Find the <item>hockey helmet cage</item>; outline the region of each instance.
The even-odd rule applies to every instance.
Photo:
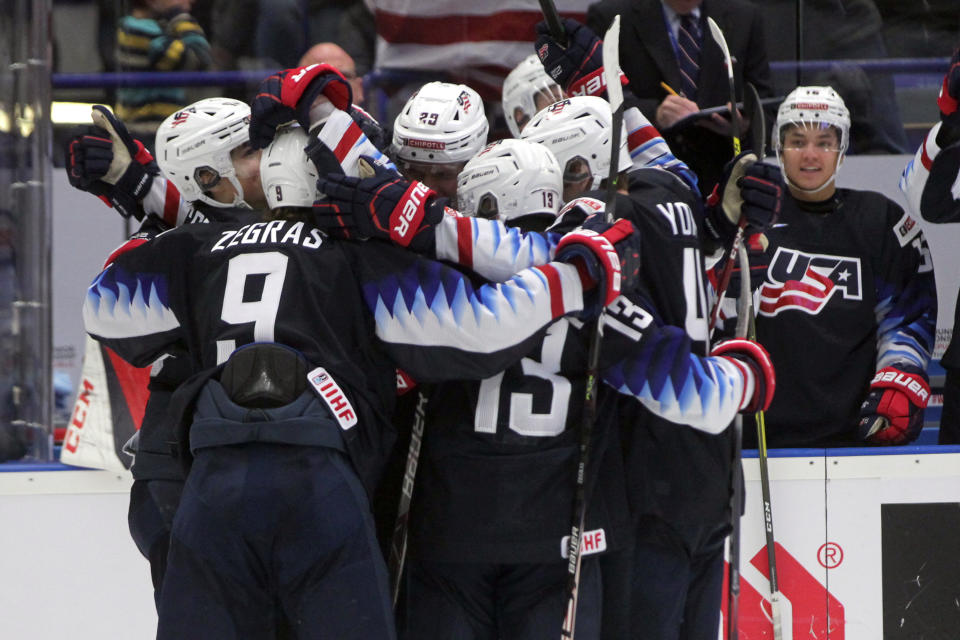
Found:
[[[198,101],[170,115],[159,125],[156,135],[156,159],[161,170],[176,186],[184,199],[191,202],[199,200],[216,207],[246,207],[242,186],[236,176],[230,151],[249,141],[250,108],[246,103],[228,98],[216,97]],[[220,203],[205,193],[222,179],[230,180],[237,192],[233,203]],[[213,176],[204,179],[200,176]]]
[[[271,210],[281,207],[311,207],[317,199],[317,181],[319,177],[316,167],[303,150],[309,143],[308,135],[301,127],[294,125],[278,129],[272,142],[264,150],[260,159],[260,179],[268,205]]]
[[[834,127],[838,130],[841,156],[849,146],[850,114],[843,100],[833,88],[828,86],[801,86],[793,90],[779,106],[775,127],[775,143],[778,149],[782,149],[783,137],[788,126],[802,124],[814,124],[823,127]]]
[[[558,162],[546,146],[520,139],[505,139],[490,144],[468,162],[458,177],[457,200],[459,210],[466,215],[498,219],[505,222],[526,215],[543,214],[556,215],[562,203],[562,173]]]
[[[513,138],[519,138],[522,127],[540,110],[536,104],[537,95],[542,96],[549,104],[561,99],[563,95],[561,88],[545,71],[537,54],[532,54],[518,64],[506,77],[502,86],[502,108],[507,125]],[[522,123],[516,122],[519,114]]]
[[[520,138],[544,144],[555,156],[564,173],[564,182],[572,182],[588,176],[570,175],[575,159],[586,163],[588,173],[592,178],[590,189],[598,188],[602,180],[607,178],[609,173],[612,138],[612,115],[609,103],[600,97],[590,96],[575,96],[557,102],[539,111],[523,130]],[[622,124],[618,172],[631,169],[632,163],[628,149],[626,129]]]
[[[485,115],[483,103],[478,93],[466,85],[440,82],[429,82],[409,98],[394,123],[393,145],[398,151],[399,159],[410,162],[437,164],[466,162],[483,148],[487,140],[489,125]]]

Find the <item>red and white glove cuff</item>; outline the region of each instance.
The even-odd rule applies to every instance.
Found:
[[[892,367],[885,367],[877,372],[870,385],[870,389],[894,389],[906,395],[912,404],[920,408],[925,408],[929,400],[930,391],[929,384],[920,375],[904,372]]]
[[[337,108],[345,111],[349,109],[351,100],[350,87],[342,73],[331,65],[324,63],[317,63],[297,69],[289,69],[283,80],[281,91],[282,102],[286,105],[292,107],[298,104],[304,92],[316,76],[331,73],[339,77],[342,82],[328,82],[323,89],[323,93],[333,104]]]
[[[767,410],[774,396],[776,384],[775,371],[769,355],[762,345],[752,340],[740,339],[730,339],[717,344],[711,352],[711,356],[724,356],[739,368],[744,374],[744,391],[740,406],[740,411],[747,410],[752,411]],[[738,355],[746,359],[756,366],[756,370],[737,358]],[[757,380],[757,375],[762,375],[763,389],[757,389],[761,381]],[[757,397],[758,391],[762,391],[763,397]]]
[[[389,233],[392,242],[403,247],[408,247],[424,222],[425,208],[429,199],[437,194],[424,183],[415,180],[403,195],[390,215],[390,226]]]
[[[600,68],[571,82],[567,89],[568,94],[572,96],[602,96],[606,90],[606,80],[603,67]],[[629,83],[622,70],[619,75],[621,84],[625,86]]]
[[[575,244],[587,248],[599,262],[604,276],[604,306],[608,305],[620,295],[622,283],[621,263],[614,244],[628,236],[634,231],[628,220],[620,219],[602,234],[589,229],[578,229],[563,236],[556,247],[555,255],[561,254],[564,248]],[[581,280],[585,277],[578,265],[578,270],[581,274]]]

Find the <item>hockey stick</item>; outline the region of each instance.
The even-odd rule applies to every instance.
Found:
[[[765,522],[767,555],[770,571],[771,609],[774,632],[774,640],[781,640],[783,636],[782,629],[782,617],[778,585],[770,492],[769,469],[767,454],[765,424],[765,413],[759,410],[755,415],[757,431],[762,494]],[[753,145],[759,159],[765,158],[767,153],[767,132],[763,108],[755,87],[750,83],[746,83],[744,100],[753,128]],[[756,336],[754,311],[751,296],[748,308],[749,318],[748,338],[756,340]],[[741,280],[749,281],[749,270],[741,270]]]
[[[737,103],[731,56],[724,36],[722,31],[714,20],[708,16],[706,20],[712,36],[721,49],[723,53],[727,76],[730,100],[731,130],[734,154],[736,157],[741,151],[741,145],[740,141],[741,131],[741,125],[738,111],[736,107]]]
[[[561,631],[561,640],[574,638],[580,576],[582,563],[581,538],[585,526],[586,504],[586,472],[597,409],[598,376],[602,319],[602,311],[590,333],[585,395],[579,443],[579,459],[577,470],[571,528],[568,544],[568,573],[566,589],[567,603]],[[615,207],[615,191],[623,115],[623,96],[619,78],[619,61],[618,57],[620,16],[616,15],[604,38],[602,52],[605,79],[611,104],[613,130],[610,167],[608,175],[608,198],[605,209],[607,221],[612,221]]]
[[[722,51],[727,72],[728,85],[730,97],[731,133],[734,156],[740,155],[741,150],[740,136],[741,130],[736,97],[732,65],[732,59],[723,32],[712,18],[708,16],[706,20],[712,36]],[[742,242],[746,219],[741,216],[739,220],[738,227],[729,251],[726,255],[726,261],[718,284],[717,299],[710,315],[709,328],[711,335],[716,324],[719,314],[732,273],[739,246]]]
[[[565,48],[567,45],[567,39],[565,31],[560,20],[560,18],[553,0],[539,0],[540,7],[552,37],[560,46]]]
[[[740,583],[740,547],[743,480],[741,458],[742,433],[743,427],[742,417],[739,413],[734,417],[733,436],[732,471],[733,475],[731,505],[732,530],[730,536],[729,547],[727,630],[727,640],[738,640],[738,626]],[[744,338],[748,335],[751,298],[750,279],[741,277],[737,324],[735,334],[736,338]],[[741,244],[738,249],[738,257],[742,274],[749,273],[749,260],[745,246]]]
[[[391,584],[392,605],[396,608],[399,595],[407,547],[409,513],[425,422],[425,410],[427,402],[427,397],[421,389],[418,394],[411,432],[411,440],[409,445],[397,514],[391,541],[388,563],[388,568]]]
[[[733,465],[732,530],[730,538],[730,561],[728,575],[728,587],[727,634],[728,640],[738,640],[738,608],[740,589],[740,540],[741,536],[742,486],[741,450],[742,440],[742,418],[738,413],[734,422]],[[749,259],[745,247],[741,241],[738,247],[738,257],[741,271],[740,292],[738,303],[738,316],[735,335],[741,338],[747,336],[752,325],[752,294],[749,275],[750,271]],[[755,88],[751,83],[747,83],[744,104],[751,121],[752,147],[759,157],[765,157],[766,137],[765,118],[762,105]]]

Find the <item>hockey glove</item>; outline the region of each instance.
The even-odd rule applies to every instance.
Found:
[[[958,100],[960,100],[960,49],[956,49],[950,61],[950,65],[943,79],[942,86],[937,101],[940,112],[941,120],[952,128],[960,128],[960,110],[958,110]]]
[[[605,201],[590,197],[578,197],[565,204],[558,213],[555,221],[548,227],[548,231],[561,234],[570,232],[584,224],[588,217],[605,212]]]
[[[763,233],[776,222],[782,208],[784,185],[780,169],[776,165],[759,161],[753,152],[743,152],[726,164],[722,177],[707,200],[707,227],[714,239],[727,245],[735,233],[742,216],[745,220],[745,234]]]
[[[257,93],[251,104],[250,143],[255,148],[264,148],[272,142],[276,128],[296,119],[305,130],[310,129],[311,121],[310,112],[314,101],[322,95],[329,99],[333,106],[344,111],[349,110],[352,100],[351,86],[340,72],[328,64],[314,64],[304,67],[289,69],[272,74],[261,83]]]
[[[769,355],[762,345],[752,340],[740,339],[732,339],[718,343],[712,350],[710,355],[724,358],[732,362],[742,372],[744,380],[744,393],[739,410],[744,413],[754,413],[767,410],[774,395],[776,383],[774,367]]]
[[[436,197],[436,192],[419,181],[408,182],[395,171],[379,165],[370,157],[362,156],[360,164],[360,176],[372,173],[371,177],[349,177],[336,172],[318,180],[318,191],[326,195],[325,199],[318,200],[313,207],[315,224],[333,234],[348,239],[380,238],[421,253],[433,254],[435,242],[433,228],[444,216],[444,206]]]
[[[886,367],[877,372],[870,385],[870,392],[861,407],[858,433],[861,439],[871,444],[886,445],[897,445],[906,444],[916,439],[922,429],[924,409],[928,403],[930,389],[925,374],[916,367],[900,369]]]
[[[123,124],[103,105],[94,105],[91,117],[95,126],[80,128],[75,136],[67,143],[67,163],[68,175],[73,186],[97,195],[125,217],[143,218],[142,198],[147,194],[159,169],[153,157],[140,141],[133,138]]]
[[[569,40],[566,48],[559,45],[553,38],[545,21],[540,22],[534,27],[538,36],[536,42],[536,52],[547,74],[571,95],[586,95],[606,97],[606,88],[603,73],[602,50],[602,40],[586,26],[570,18],[565,18],[562,24]],[[625,77],[621,72],[621,82],[625,82]]]
[[[564,235],[556,246],[555,257],[556,261],[573,263],[577,268],[585,289],[598,291],[592,302],[585,301],[585,316],[592,317],[599,314],[600,310],[615,300],[623,290],[629,289],[638,277],[640,262],[640,239],[633,226],[628,220],[621,219],[612,224],[606,223],[595,215],[586,219],[581,227]]]

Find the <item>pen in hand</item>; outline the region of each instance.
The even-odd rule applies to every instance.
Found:
[[[671,95],[683,97],[679,94],[669,85],[665,82],[661,81],[659,85]]]

